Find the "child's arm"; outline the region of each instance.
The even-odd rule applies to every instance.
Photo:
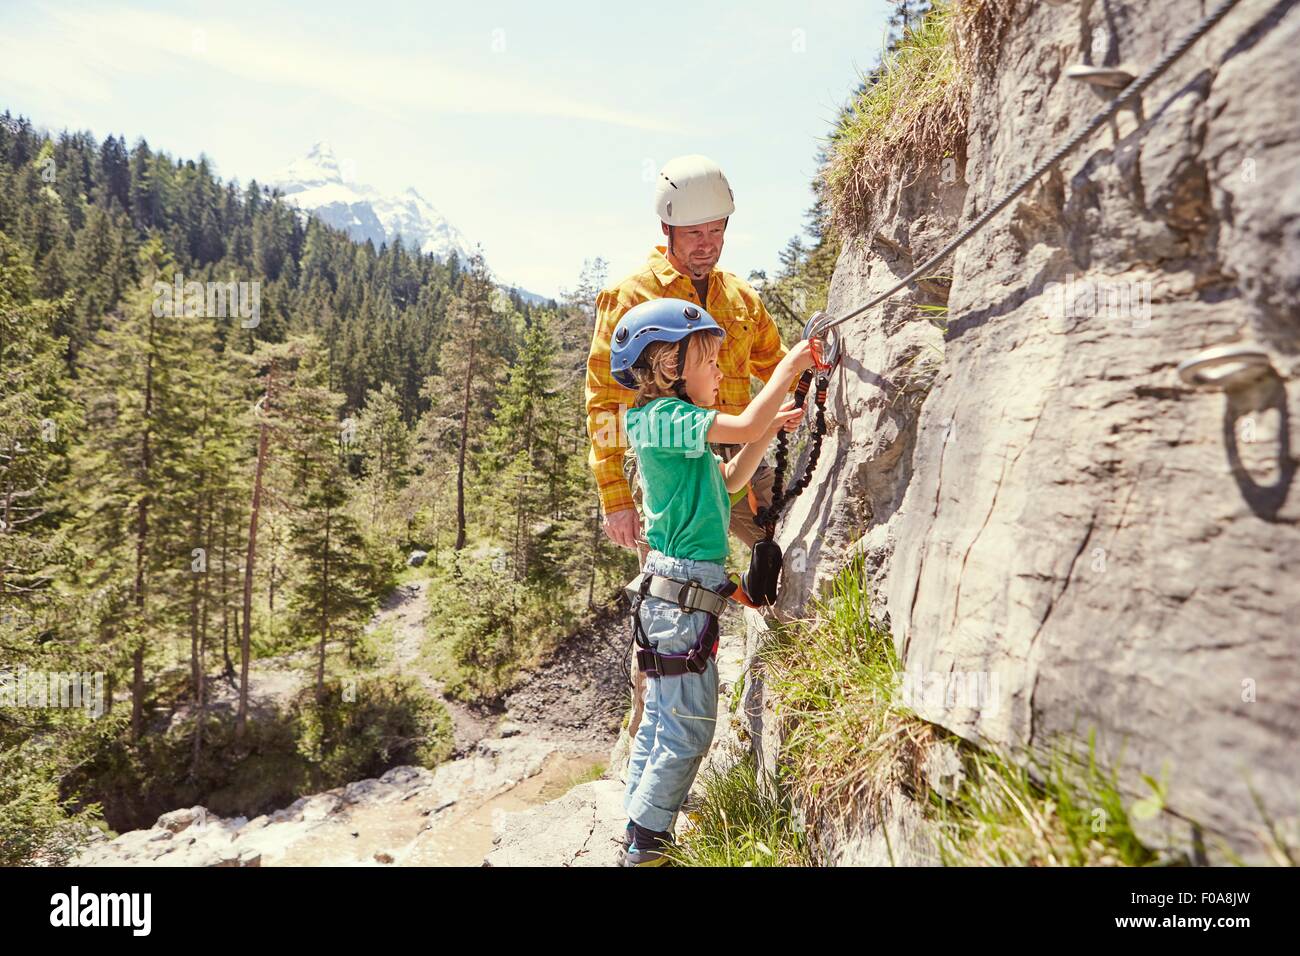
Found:
[[[803,340],[787,352],[761,391],[739,415],[717,414],[705,438],[710,444],[748,444],[760,440],[768,431],[789,391],[792,380],[813,364],[809,341]]]
[[[782,429],[791,430],[797,426],[803,414],[803,408],[794,408],[792,399],[783,405],[765,434],[761,439],[749,443],[734,457],[723,465],[724,482],[728,493],[734,493],[745,487],[757,469],[773,437]]]

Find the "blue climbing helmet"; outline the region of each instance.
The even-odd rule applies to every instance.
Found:
[[[685,366],[687,346],[690,336],[697,331],[708,330],[723,338],[726,333],[704,309],[684,300],[673,298],[660,298],[645,301],[628,310],[617,323],[611,340],[610,363],[612,377],[620,384],[631,389],[637,388],[637,381],[631,370],[635,367],[643,367],[642,356],[646,347],[655,342],[680,342],[677,365],[679,386]]]

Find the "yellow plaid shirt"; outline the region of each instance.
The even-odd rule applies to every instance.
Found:
[[[631,492],[621,466],[627,444],[622,415],[635,400],[636,392],[623,387],[612,379],[610,369],[610,344],[614,329],[625,312],[637,304],[654,298],[677,298],[696,303],[700,302],[690,277],[677,271],[666,257],[667,246],[659,245],[649,255],[646,267],[597,295],[596,317],[586,376],[587,429],[592,442],[589,460],[597,482],[602,509],[606,515],[634,507]],[[732,273],[715,268],[710,272],[706,310],[726,332],[717,362],[723,374],[717,407],[723,413],[736,414],[743,410],[752,398],[752,375],[766,382],[786,352],[775,323],[753,288]]]

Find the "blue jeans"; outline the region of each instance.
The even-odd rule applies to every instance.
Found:
[[[631,745],[624,805],[630,819],[644,828],[659,831],[670,830],[677,812],[689,792],[699,768],[713,740],[717,714],[719,677],[715,658],[710,657],[705,672],[655,678],[647,675],[642,718]],[[682,612],[675,603],[647,595],[639,611],[646,639],[663,655],[687,652],[708,627],[709,616],[705,611]],[[708,589],[719,589],[727,580],[723,563],[672,558],[652,549],[644,562],[643,571],[686,581],[694,579]]]

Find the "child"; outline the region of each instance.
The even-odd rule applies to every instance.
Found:
[[[661,865],[669,831],[713,739],[717,708],[717,616],[730,590],[725,565],[728,550],[729,494],[745,488],[777,431],[797,426],[803,410],[782,405],[793,380],[813,363],[808,341],[790,349],[758,396],[737,416],[704,407],[716,403],[722,375],[716,360],[724,332],[706,311],[681,299],[655,299],[631,308],[618,323],[612,339],[611,370],[616,381],[639,390],[635,406],[625,414],[628,438],[637,455],[646,521],[645,534],[651,548],[635,585],[640,596],[633,627],[639,645],[638,662],[647,675],[643,714],[632,744],[624,802],[632,837],[622,866]],[[746,446],[726,464],[709,449],[711,443],[742,443]]]

